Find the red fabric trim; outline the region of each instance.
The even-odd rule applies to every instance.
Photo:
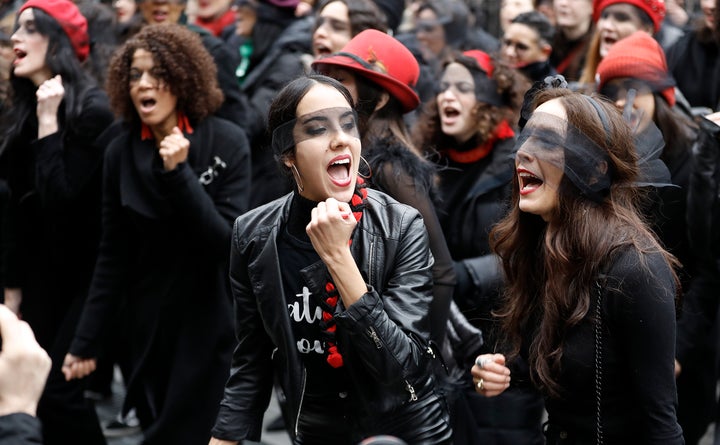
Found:
[[[181,111],[178,114],[178,121],[177,126],[183,133],[188,134],[192,134],[194,131],[186,115]],[[145,123],[141,123],[141,140],[153,140],[154,136],[149,126],[148,127]]]
[[[208,19],[204,19],[200,17],[196,18],[195,24],[211,32],[214,36],[219,37],[221,34],[224,28],[235,23],[236,19],[234,12],[232,10],[228,10],[228,11],[218,18]]]
[[[455,162],[468,164],[476,162],[487,156],[492,150],[495,144],[498,140],[502,140],[514,137],[515,133],[507,122],[508,121],[502,121],[497,127],[492,137],[484,143],[473,149],[466,151],[461,151],[452,148],[445,151],[448,157]]]

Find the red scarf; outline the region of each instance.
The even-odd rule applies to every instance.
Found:
[[[191,126],[189,120],[185,114],[181,111],[179,111],[177,116],[178,120],[177,127],[184,133],[188,134],[192,134],[194,130]],[[148,127],[145,123],[141,123],[141,140],[153,140],[154,136],[149,126]]]
[[[195,24],[211,32],[214,36],[219,37],[222,32],[224,28],[235,23],[236,19],[234,12],[231,10],[229,10],[221,16],[217,18],[212,18],[208,19],[197,17],[195,21]]]
[[[335,368],[343,367],[343,358],[337,347],[335,340],[336,324],[334,316],[334,312],[340,296],[330,276],[325,287],[326,294],[320,297],[318,303],[322,310],[322,320],[321,325],[324,347],[326,354],[326,360],[331,367]],[[351,209],[356,220],[359,222],[362,216],[362,212],[367,204],[367,187],[362,178],[357,178],[357,183],[355,191],[350,203]]]
[[[470,150],[462,151],[452,148],[445,150],[445,152],[452,161],[465,164],[474,163],[486,157],[491,151],[497,141],[514,137],[515,133],[506,121],[502,121],[497,126],[492,136],[484,143]]]

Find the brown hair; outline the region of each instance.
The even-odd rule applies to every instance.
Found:
[[[536,97],[532,108],[553,99],[559,99],[566,111],[568,124],[579,130],[606,153],[608,166],[613,172],[610,192],[598,203],[583,196],[565,174],[558,190],[559,205],[549,224],[539,216],[519,211],[519,187],[516,177],[513,181],[512,204],[509,214],[494,227],[490,236],[491,248],[500,257],[506,278],[502,308],[495,313],[501,320],[510,345],[510,356],[518,354],[524,334],[531,329],[533,333],[528,349],[531,377],[538,387],[550,395],[559,396],[562,391],[557,379],[563,354],[564,334],[587,316],[600,274],[613,260],[613,256],[620,248],[629,247],[639,253],[640,265],[650,274],[654,273],[643,261],[648,254],[660,252],[670,266],[675,267],[679,263],[672,255],[663,249],[643,219],[638,208],[643,193],[633,184],[638,175],[637,157],[630,128],[612,104],[599,98],[594,99],[607,116],[607,124],[603,124],[597,111],[585,95],[565,89],[542,90]],[[679,281],[673,269],[673,278],[679,291]]]
[[[140,49],[151,52],[158,78],[169,87],[172,94],[177,97],[177,108],[185,113],[192,120],[201,120],[213,113],[221,106],[224,99],[223,93],[218,86],[215,62],[202,43],[200,36],[181,25],[168,24],[166,25],[148,25],[119,48],[110,62],[106,86],[112,107],[117,115],[129,122],[138,121],[138,116],[130,96],[129,79],[130,69],[135,52]]]
[[[530,87],[527,79],[515,69],[500,60],[493,58],[494,69],[491,78],[496,83],[498,94],[503,98],[505,105],[501,107],[478,101],[473,112],[477,119],[476,142],[479,144],[489,140],[499,123],[506,120],[514,129],[517,123],[525,91]],[[431,100],[425,103],[422,112],[413,128],[413,142],[427,154],[431,154],[440,149],[447,148],[448,144],[453,144],[442,132],[440,125],[440,119],[436,96],[433,96]],[[460,63],[474,74],[480,71],[477,61],[473,58],[464,56],[460,53],[454,53],[444,63],[445,67],[453,62]]]

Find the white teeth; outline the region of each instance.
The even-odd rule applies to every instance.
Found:
[[[332,163],[331,165],[340,165],[349,164],[350,162],[350,160],[346,158],[346,159],[339,160]]]
[[[525,178],[536,178],[538,177],[534,175],[529,173],[522,172],[518,174],[520,175],[518,176]]]

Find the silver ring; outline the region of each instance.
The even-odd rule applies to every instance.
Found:
[[[484,357],[480,356],[478,356],[475,361],[475,363],[478,367],[482,369],[484,368],[484,364],[488,362],[488,359]]]
[[[483,391],[484,389],[484,381],[481,377],[477,383],[477,387],[479,391]]]

